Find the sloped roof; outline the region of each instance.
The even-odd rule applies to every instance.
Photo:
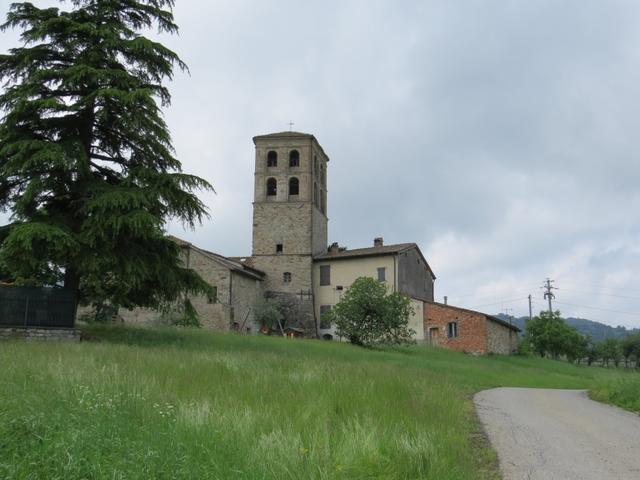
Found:
[[[345,250],[333,252],[329,251],[315,257],[316,260],[321,260],[343,258],[365,256],[372,256],[385,255],[393,253],[398,253],[413,247],[417,247],[416,243],[403,243],[401,244],[387,245]]]
[[[294,131],[282,131],[280,132],[275,132],[267,134],[259,135],[253,137],[253,140],[259,139],[280,138],[284,138],[288,137],[295,138],[315,138],[314,135],[306,133]]]
[[[261,281],[265,275],[265,273],[233,258],[223,256],[207,250],[197,247],[189,242],[174,236],[167,237],[184,248],[189,248],[202,254],[203,255],[233,271],[252,277]]]
[[[235,256],[231,257],[226,257],[230,260],[235,262],[240,263],[245,266],[255,269],[254,262],[254,257],[250,256],[242,257],[238,257]]]
[[[314,135],[306,133],[293,131],[283,131],[281,132],[276,132],[262,135],[254,136],[253,139],[254,145],[259,140],[284,139],[308,139],[315,142],[326,158],[329,162],[329,156],[325,153],[323,148],[318,141]]]
[[[429,270],[434,280],[436,277],[417,244],[415,243],[402,243],[400,244],[377,246],[347,250],[345,250],[334,252],[329,251],[314,257],[314,261],[325,261],[361,257],[379,256],[393,254],[398,254],[411,249],[415,248]]]
[[[483,315],[486,319],[492,321],[501,325],[509,328],[517,332],[522,331],[518,327],[507,322],[497,317],[487,314],[469,309],[464,308],[438,302],[430,301],[425,301],[425,303],[436,305],[442,307],[461,311]]]

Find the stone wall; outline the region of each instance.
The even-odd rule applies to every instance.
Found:
[[[254,332],[260,327],[254,323],[253,311],[253,307],[258,300],[263,297],[263,282],[239,273],[233,272],[232,277],[232,294],[231,303],[233,310],[230,314],[230,321],[234,329],[242,329],[243,333]]]
[[[426,343],[468,353],[479,354],[487,353],[486,330],[487,321],[484,314],[433,302],[424,302],[424,336]],[[448,338],[448,322],[458,322],[458,337]]]
[[[259,256],[252,257],[253,264],[255,268],[268,274],[264,280],[264,291],[270,291],[297,294],[302,290],[306,292],[311,289],[312,269],[312,260],[311,256],[303,255],[285,255]],[[291,282],[284,283],[284,275],[285,271],[291,273]]]
[[[327,252],[328,242],[328,220],[325,214],[314,207],[312,217],[312,227],[313,231],[312,244],[312,251],[313,255],[319,255]]]
[[[229,330],[231,323],[231,274],[230,269],[212,259],[204,253],[192,248],[184,248],[182,257],[185,265],[194,270],[207,282],[212,286],[217,288],[217,300],[213,303],[205,296],[191,296],[190,301],[198,313],[201,325],[205,328],[220,330]],[[158,310],[143,308],[138,308],[131,310],[120,308],[119,315],[125,323],[139,325],[157,325],[166,322],[166,316]]]
[[[71,341],[78,342],[81,338],[81,334],[80,330],[73,328],[35,328],[13,327],[0,327],[0,339],[23,338],[27,340],[63,341]]]
[[[505,354],[510,354],[515,352],[517,348],[517,333],[508,327],[488,319],[487,322],[487,349],[488,353]]]
[[[262,203],[254,205],[253,218],[253,243],[252,252],[254,256],[261,255],[276,255],[276,244],[283,244],[283,254],[300,254],[311,255],[312,251],[311,239],[312,235],[312,203],[300,203],[284,202],[282,203]]]
[[[251,331],[255,330],[251,309],[257,299],[263,296],[262,282],[254,277],[235,271],[215,260],[213,256],[196,248],[185,247],[182,256],[185,265],[194,270],[218,292],[216,298],[212,298],[202,295],[188,297],[199,315],[199,320],[203,328],[219,330],[229,330],[236,322],[240,327],[245,321],[245,331],[248,326]],[[166,323],[171,315],[164,314],[158,310],[143,308],[137,308],[130,310],[120,308],[118,313],[121,320],[128,324],[153,326]],[[90,308],[85,307],[79,310],[79,315],[90,313]]]

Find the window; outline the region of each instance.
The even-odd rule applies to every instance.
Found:
[[[330,329],[331,327],[331,320],[329,316],[329,314],[331,310],[331,305],[321,305],[320,308],[320,329]]]
[[[279,243],[280,244],[276,244],[276,253],[283,253],[283,244]]]
[[[218,299],[217,298],[217,286],[213,286],[212,289],[212,290],[207,296],[207,303],[209,304],[213,304],[217,303]]]
[[[317,208],[319,208],[319,191],[318,184],[314,182],[314,203]]]
[[[458,327],[458,323],[456,322],[449,322],[447,326],[447,331],[449,339],[450,338],[455,338],[459,336]]]
[[[289,180],[289,195],[299,195],[299,179],[294,177]]]
[[[277,180],[274,178],[269,178],[267,181],[267,196],[276,196],[277,194]]]
[[[330,265],[324,265],[320,266],[320,284],[321,286],[330,285]]]
[[[291,281],[292,276],[290,272],[284,272],[283,275],[283,282],[286,283],[290,283]]]
[[[276,152],[272,150],[268,152],[267,157],[267,166],[270,167],[276,167],[277,165],[277,152]]]
[[[319,170],[318,165],[318,161],[316,156],[314,154],[314,173],[316,177],[318,176],[318,172]]]
[[[325,207],[326,200],[325,195],[323,190],[321,190],[320,193],[321,198],[320,199],[320,208],[322,212],[322,213],[326,213],[326,205]]]
[[[299,152],[296,150],[292,150],[289,154],[289,166],[292,167],[298,167],[299,165]]]
[[[382,282],[386,281],[386,267],[379,267],[378,269],[377,267],[378,280]]]

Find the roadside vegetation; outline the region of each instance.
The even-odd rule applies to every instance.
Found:
[[[627,406],[623,390],[615,390],[616,384],[638,389],[639,373],[582,366],[533,357],[478,357],[422,346],[364,349],[342,343],[227,334],[186,329],[138,329],[119,326],[91,325],[84,330],[89,340],[79,344],[6,342],[0,347],[0,478],[130,479],[145,478],[282,479],[386,478],[391,479],[496,479],[495,457],[481,435],[472,404],[472,393],[488,388],[503,386],[594,389],[599,399]]]

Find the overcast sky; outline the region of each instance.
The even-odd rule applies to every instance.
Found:
[[[178,37],[163,36],[162,41],[180,54],[190,67],[190,75],[178,74],[170,86],[174,104],[165,112],[183,168],[214,183],[218,195],[205,196],[213,218],[197,230],[184,232],[179,225],[170,225],[169,232],[224,255],[247,255],[251,253],[254,135],[286,130],[291,120],[295,130],[314,134],[329,155],[328,184],[329,239],[351,248],[370,246],[375,236],[383,236],[386,243],[417,242],[436,275],[436,299],[448,294],[450,303],[491,313],[528,314],[526,295],[534,295],[534,313],[545,307],[540,287],[547,276],[556,280],[557,306],[565,316],[579,316],[614,325],[640,326],[640,3],[634,0],[559,0],[323,1],[176,0],[175,16],[181,30]],[[0,34],[0,52],[16,44],[16,32]],[[0,0],[2,17],[11,2]],[[34,0],[37,6],[57,3]]]

